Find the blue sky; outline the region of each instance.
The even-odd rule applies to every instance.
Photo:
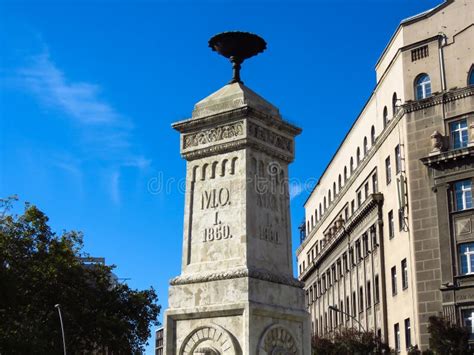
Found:
[[[297,138],[296,159],[289,172],[294,181],[292,202],[293,246],[295,250],[299,242],[297,227],[304,215],[303,204],[309,192],[307,188],[322,172],[376,84],[374,65],[400,20],[432,7],[441,2],[432,0],[286,1],[72,1],[8,1],[0,0],[0,198],[17,193],[22,201],[30,201],[46,212],[55,230],[74,229],[85,232],[85,251],[117,265],[116,273],[135,288],[156,287],[162,305],[166,308],[168,280],[180,273],[184,195],[182,189],[186,164],[179,156],[179,135],[169,127],[172,122],[190,117],[194,103],[223,86],[231,77],[230,64],[207,48],[207,41],[214,34],[228,30],[243,30],[257,33],[267,40],[268,48],[266,52],[244,63],[242,73],[245,84],[279,107],[285,118],[303,128],[303,134]],[[153,354],[151,344],[146,353]]]

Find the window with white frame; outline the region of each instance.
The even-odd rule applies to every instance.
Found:
[[[430,97],[431,95],[431,82],[430,78],[428,74],[420,74],[415,81],[415,94],[416,100],[424,99]]]
[[[460,272],[463,276],[464,275],[474,274],[474,243],[465,243],[459,245],[459,252],[458,257],[459,255],[460,268]]]
[[[468,180],[459,181],[454,184],[454,197],[455,207],[456,211],[460,211],[472,208],[472,182],[469,178]]]
[[[468,136],[468,128],[466,119],[451,122],[449,126],[450,128],[451,144],[453,149],[455,149],[467,147],[469,139]]]
[[[395,350],[396,352],[400,352],[400,334],[399,323],[395,323],[397,324],[394,324],[394,334],[395,346]]]

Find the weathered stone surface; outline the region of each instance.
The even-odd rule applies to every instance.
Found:
[[[305,309],[302,283],[293,278],[288,183],[288,163],[293,160],[294,140],[300,129],[282,120],[276,108],[242,84],[236,83],[224,87],[196,105],[191,119],[176,123],[173,127],[181,132],[181,152],[187,163],[182,269],[181,274],[172,280],[169,292],[169,306],[165,319],[165,354],[288,354],[310,355],[310,330],[309,315]]]

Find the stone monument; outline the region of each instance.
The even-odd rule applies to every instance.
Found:
[[[182,268],[181,275],[171,280],[169,291],[169,307],[165,315],[165,354],[170,355],[204,354],[209,355],[285,355],[289,354],[310,355],[310,318],[305,308],[302,284],[293,278],[288,181],[288,164],[294,159],[294,137],[301,132],[299,128],[283,120],[278,109],[244,85],[240,79],[240,65],[246,59],[263,51],[267,44],[258,36],[243,32],[227,32],[214,36],[209,42],[212,49],[230,59],[233,65],[234,75],[230,83],[195,105],[191,118],[172,124],[180,133],[181,154],[187,162]]]

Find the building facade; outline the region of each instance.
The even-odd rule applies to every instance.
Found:
[[[157,329],[155,333],[155,355],[163,355],[164,353],[164,328],[162,327],[158,329]]]
[[[301,245],[297,251],[299,279],[305,283],[306,303],[312,317],[312,334],[324,335],[341,327],[356,327],[373,330],[393,348],[403,353],[414,344],[425,350],[429,345],[428,318],[432,315],[443,315],[470,328],[473,334],[474,298],[474,212],[472,204],[472,186],[474,174],[474,4],[471,0],[448,0],[435,8],[401,22],[376,65],[376,87],[305,203],[305,221]]]

